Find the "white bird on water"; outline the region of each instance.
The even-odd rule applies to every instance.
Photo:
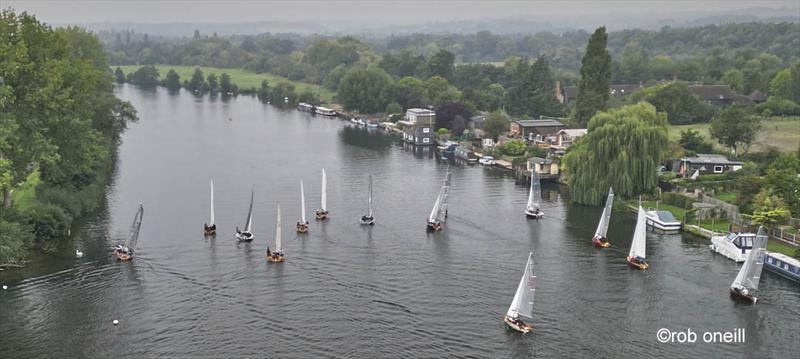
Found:
[[[82,258],[84,254],[82,251],[78,250],[75,251],[76,258]]]

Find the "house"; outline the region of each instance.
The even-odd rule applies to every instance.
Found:
[[[556,134],[555,138],[555,142],[551,145],[551,149],[557,154],[563,155],[566,151],[569,146],[578,138],[583,136],[589,131],[586,129],[562,129]]]
[[[713,106],[720,108],[728,107],[732,105],[751,106],[755,103],[753,100],[747,96],[741,95],[736,93],[727,85],[688,85],[688,89],[703,101]]]
[[[527,172],[529,173],[534,170],[538,174],[540,178],[546,179],[557,178],[559,174],[559,164],[555,162],[551,159],[542,158],[538,157],[530,157],[527,162]]]
[[[412,108],[407,110],[405,115],[405,119],[397,123],[402,126],[403,132],[403,140],[416,145],[434,145],[434,139],[435,112],[427,109]]]
[[[569,86],[561,87],[560,81],[556,82],[555,96],[559,101],[561,103],[566,105],[573,102],[577,99],[578,89],[576,86]],[[644,87],[644,84],[611,84],[609,87],[611,97],[620,98],[630,94]]]
[[[766,96],[761,92],[758,90],[756,90],[748,96],[751,101],[753,101],[753,103],[758,104],[766,101],[767,100],[767,96]]]
[[[682,158],[677,166],[673,166],[673,168],[678,168],[679,175],[684,176],[691,176],[695,171],[699,171],[699,174],[719,174],[731,171],[736,171],[742,168],[742,162],[730,161],[725,156],[716,154],[698,154],[695,156]]]
[[[509,133],[511,137],[523,138],[531,141],[538,140],[542,141],[545,137],[553,136],[560,130],[565,128],[565,125],[557,120],[553,119],[541,119],[537,120],[518,120],[511,123]]]

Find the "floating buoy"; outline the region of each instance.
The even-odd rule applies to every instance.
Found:
[[[115,325],[118,325],[119,323],[119,321],[115,319],[115,321],[114,319],[112,323]]]

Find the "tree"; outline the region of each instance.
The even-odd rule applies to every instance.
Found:
[[[287,81],[280,81],[276,86],[272,88],[269,92],[271,100],[270,101],[273,105],[282,107],[283,106],[294,106],[297,102],[297,95],[295,91],[295,86],[291,83]],[[262,81],[262,85],[264,84]]]
[[[484,124],[484,129],[490,138],[497,139],[500,135],[504,134],[509,130],[510,118],[505,112],[500,109],[498,109],[489,114]]]
[[[791,73],[791,93],[795,96],[791,99],[800,104],[800,60],[791,67],[790,75]]]
[[[667,150],[668,143],[666,114],[656,112],[655,106],[644,102],[602,112],[594,116],[588,125],[588,133],[572,145],[564,158],[568,174],[568,181],[573,202],[596,205],[603,201],[610,185],[614,191],[620,198],[630,198],[650,190],[657,185],[658,176],[657,171]]]
[[[403,107],[399,104],[396,102],[392,102],[387,105],[387,106],[385,110],[386,113],[390,115],[395,114],[401,114],[403,111]]]
[[[376,66],[372,66],[366,69],[351,69],[341,80],[337,94],[337,100],[342,104],[346,110],[353,110],[365,113],[377,113],[383,111],[391,100],[392,96],[391,91],[393,86],[391,77],[382,69]]]
[[[452,78],[454,67],[454,61],[455,57],[454,54],[446,50],[442,49],[433,55],[428,61],[427,65],[429,77],[439,76],[448,80]]]
[[[722,82],[728,85],[732,89],[737,92],[742,92],[744,89],[744,76],[740,70],[732,69],[725,72],[722,78]]]
[[[510,156],[518,156],[522,155],[526,152],[527,148],[525,141],[520,139],[511,139],[513,140],[506,141],[502,148],[503,153]]]
[[[263,103],[265,103],[271,100],[270,94],[270,90],[269,85],[267,80],[262,80],[258,91],[257,92],[257,96],[259,100]]]
[[[644,100],[654,105],[659,112],[666,112],[668,120],[670,124],[685,124],[702,122],[706,122],[711,119],[714,113],[714,109],[690,91],[686,85],[682,83],[668,83],[647,88],[637,92],[632,97],[635,101]]]
[[[170,69],[167,74],[165,79],[164,86],[171,90],[176,90],[180,88],[181,84],[180,77],[177,72],[173,69]]]
[[[742,149],[742,153],[746,153],[755,141],[760,129],[760,123],[759,119],[752,115],[744,108],[736,106],[732,106],[725,109],[711,121],[709,129],[712,137],[718,140],[720,144],[730,147],[735,157],[739,155],[739,150]]]
[[[415,55],[411,50],[403,50],[396,53],[386,53],[382,58],[379,65],[382,68],[388,73],[399,78],[418,75],[425,70],[422,66],[426,64],[425,58],[420,55]]]
[[[205,88],[205,82],[202,70],[200,68],[196,68],[188,84],[187,90],[196,93],[200,93],[204,92]]]
[[[620,60],[621,72],[619,79],[624,83],[637,83],[649,79],[650,77],[648,73],[648,56],[644,49],[636,42],[630,42],[624,47]]]
[[[790,216],[790,212],[787,208],[783,200],[779,197],[771,194],[769,190],[763,188],[762,191],[757,194],[754,199],[755,208],[751,218],[753,223],[762,225],[769,228],[774,226],[774,225],[783,223],[788,220]]]
[[[794,154],[788,153],[783,153],[771,163],[764,178],[764,184],[769,190],[770,194],[779,197],[793,216],[800,216],[800,176],[800,160]]]
[[[685,149],[697,153],[709,153],[713,151],[713,145],[705,140],[705,139],[698,131],[691,129],[681,130],[681,136],[679,140],[679,144]]]
[[[131,74],[128,80],[131,84],[147,87],[153,87],[159,85],[159,74],[158,70],[155,66],[151,65],[147,65],[141,67],[133,73]]]
[[[226,73],[222,73],[220,80],[220,86],[219,84],[220,92],[224,95],[235,95],[237,91],[234,84],[232,84],[231,77]]]
[[[439,76],[433,76],[424,81],[425,98],[427,103],[436,106],[446,102],[446,100],[453,100],[451,97],[452,93],[447,93],[450,88],[450,86],[446,78]]]
[[[126,78],[124,73],[120,67],[117,67],[115,70],[114,74],[115,78],[115,81],[120,84],[125,83]]]
[[[744,92],[749,93],[758,90],[762,92],[768,92],[769,82],[779,70],[782,60],[773,54],[768,53],[764,53],[755,58],[747,61],[742,69],[744,80]]]
[[[422,107],[424,105],[425,89],[425,85],[421,80],[414,77],[410,77],[406,76],[399,80],[396,84],[394,91],[394,100],[398,103],[405,109]]]
[[[791,69],[787,68],[777,73],[774,78],[770,81],[769,86],[769,94],[776,97],[787,100],[791,100],[795,98],[795,94],[793,92],[792,76]]]
[[[739,208],[742,213],[752,213],[753,209],[753,198],[762,190],[762,184],[761,177],[751,174],[750,174],[739,177],[736,181],[735,185],[736,193],[736,201],[735,203]]]
[[[456,136],[461,136],[465,128],[466,122],[473,114],[472,110],[466,105],[460,102],[450,102],[438,107],[436,110],[436,128],[448,128]]]
[[[605,27],[599,27],[590,38],[583,58],[580,72],[581,76],[578,85],[578,92],[575,113],[576,123],[580,126],[585,126],[596,113],[605,109],[609,98],[609,93],[611,73],[611,57],[606,47],[608,37]]]
[[[209,74],[206,80],[208,85],[208,90],[212,93],[216,93],[217,90],[219,85],[218,83],[216,74],[212,73],[210,74]]]

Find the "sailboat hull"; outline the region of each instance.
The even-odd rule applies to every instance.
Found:
[[[731,287],[730,290],[731,297],[737,300],[745,302],[752,304],[756,303],[758,299],[751,294],[744,294],[735,289],[736,288]]]
[[[209,226],[205,225],[204,226],[204,235],[208,236],[215,235],[216,233],[216,225]]]
[[[126,253],[122,251],[118,250],[115,250],[114,254],[118,260],[123,261],[128,261],[133,259],[133,258],[132,254]]]
[[[431,232],[441,231],[443,229],[443,225],[440,223],[436,222],[432,222],[428,221],[426,227],[426,231]]]
[[[526,209],[525,213],[527,218],[539,219],[543,217],[544,213],[540,211],[532,211],[528,209]]]
[[[628,258],[628,262],[629,266],[635,269],[644,270],[650,267],[648,263],[642,263],[635,260],[635,258]]]
[[[327,219],[328,213],[329,212],[321,209],[317,209],[315,213],[315,218],[318,220],[322,220]]]
[[[611,244],[607,239],[600,237],[593,237],[592,240],[593,245],[598,248],[607,248],[611,246]]]
[[[296,226],[296,229],[297,233],[307,233],[308,231],[308,224],[300,223],[299,222]]]
[[[243,242],[250,242],[254,239],[254,235],[252,233],[248,232],[240,232],[235,234],[238,241]]]
[[[508,327],[524,334],[532,332],[533,328],[529,324],[525,323],[520,320],[515,321],[510,318],[505,314],[502,318]]]
[[[366,217],[362,217],[360,221],[362,225],[373,225],[375,224],[375,220],[374,218]]]
[[[267,258],[268,261],[272,263],[277,263],[284,262],[284,256],[276,255],[268,255]]]

